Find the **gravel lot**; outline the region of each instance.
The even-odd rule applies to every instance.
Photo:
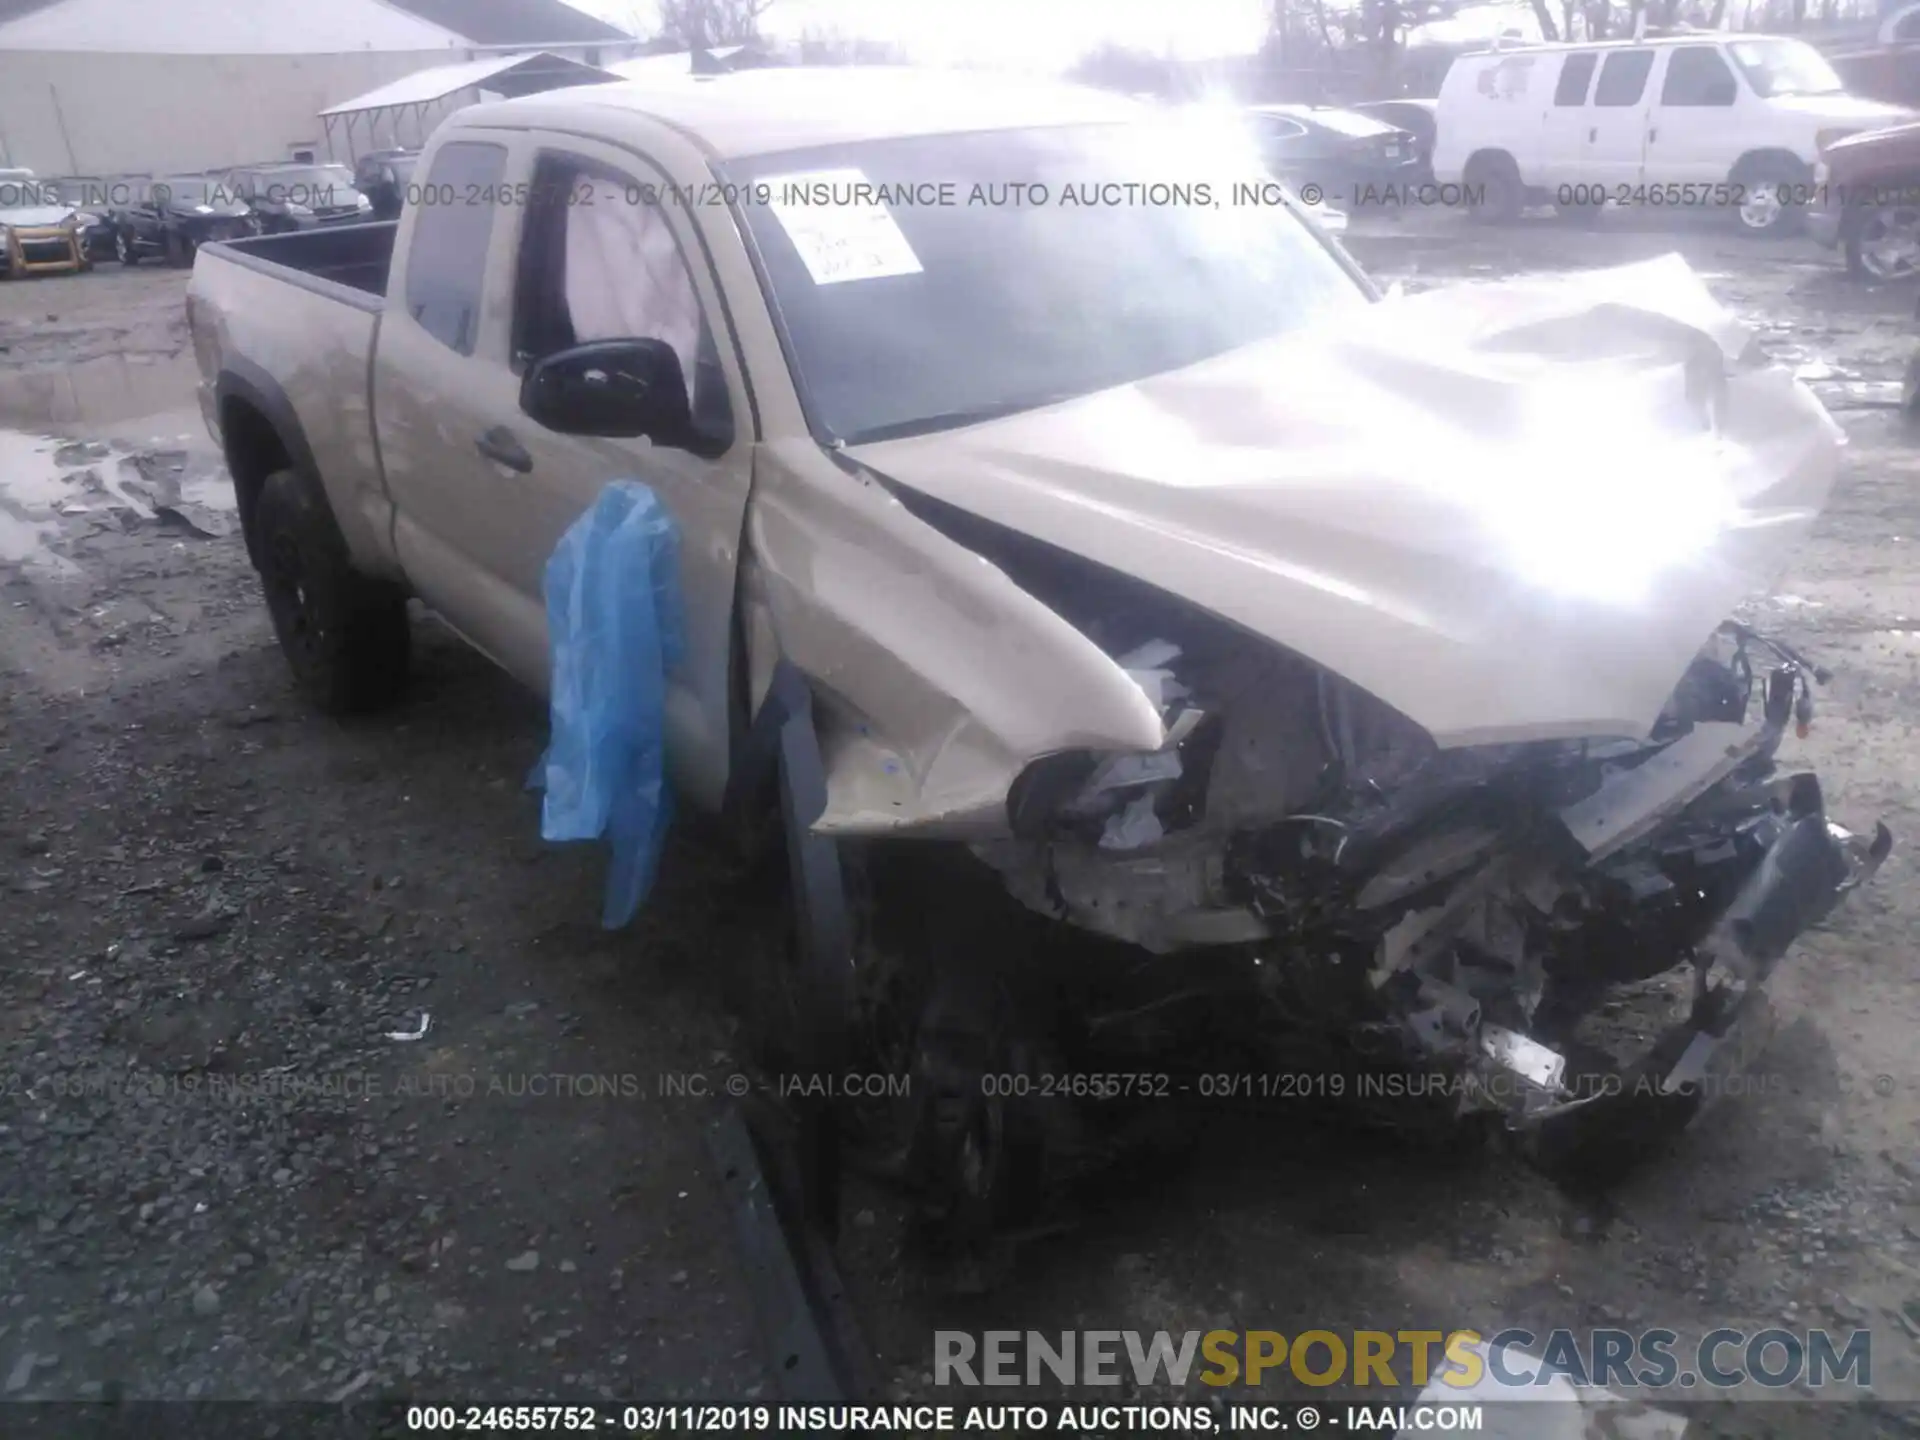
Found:
[[[179,272],[104,268],[91,276],[0,285],[0,408],[22,432],[0,432],[0,1282],[0,1381],[6,1397],[300,1398],[392,1394],[499,1400],[605,1396],[775,1398],[701,1132],[718,1100],[661,1094],[661,1077],[697,1075],[717,1094],[737,1067],[722,958],[767,942],[768,925],[711,839],[683,826],[636,930],[612,938],[597,930],[599,857],[542,845],[524,778],[545,737],[541,707],[430,623],[421,625],[417,688],[397,716],[350,726],[318,719],[296,703],[220,493],[221,476],[187,392]],[[1378,276],[1414,285],[1619,262],[1678,249],[1829,402],[1851,437],[1845,478],[1814,540],[1757,616],[1836,670],[1805,752],[1841,820],[1887,819],[1901,841],[1876,884],[1806,943],[1774,984],[1783,1027],[1746,1096],[1730,1099],[1666,1160],[1603,1201],[1571,1198],[1501,1157],[1354,1139],[1331,1112],[1203,1121],[1184,1164],[1115,1180],[1074,1231],[1029,1252],[1011,1288],[966,1302],[937,1295],[900,1262],[899,1206],[856,1184],[842,1256],[857,1309],[890,1386],[922,1390],[936,1328],[1450,1328],[1872,1326],[1876,1391],[1920,1399],[1919,1353],[1894,1314],[1920,1297],[1920,1064],[1915,1057],[1920,753],[1907,705],[1920,703],[1920,444],[1892,405],[1915,334],[1912,293],[1857,288],[1811,245],[1745,242],[1711,229],[1525,227],[1488,233],[1437,220],[1363,225],[1351,248]],[[1777,1435],[1874,1433],[1831,1406],[1772,1417]],[[70,377],[105,358],[134,377],[107,390]],[[30,408],[49,385],[73,410]]]

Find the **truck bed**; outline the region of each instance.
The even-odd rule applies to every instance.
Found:
[[[354,552],[371,568],[387,553],[391,517],[371,426],[370,365],[384,313],[386,276],[397,228],[394,221],[205,244],[198,249],[187,291],[187,313],[201,372],[200,401],[211,432],[222,437],[220,384],[239,385],[246,403],[275,410],[284,434],[298,434],[326,491],[336,519]]]
[[[377,302],[384,301],[398,221],[382,221],[262,236],[211,244],[203,248],[216,249],[233,262],[301,284],[301,277],[354,291]],[[364,297],[354,302],[366,309]]]

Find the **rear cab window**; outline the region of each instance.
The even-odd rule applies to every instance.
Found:
[[[496,192],[506,168],[507,149],[494,143],[456,141],[439,150],[422,191],[410,244],[404,294],[407,313],[436,339],[462,355],[472,355],[477,334],[488,251],[498,205]]]
[[[1592,102],[1597,107],[1626,107],[1638,104],[1643,96],[1654,58],[1654,51],[1644,49],[1613,52],[1607,55],[1601,67]]]

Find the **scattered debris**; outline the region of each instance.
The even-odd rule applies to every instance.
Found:
[[[391,1041],[400,1042],[412,1042],[424,1039],[431,1028],[431,1015],[427,1012],[422,1010],[417,1028],[411,1031],[399,1030],[386,1032],[386,1038]]]

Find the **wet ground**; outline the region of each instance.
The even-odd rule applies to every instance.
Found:
[[[0,286],[0,494],[0,1366],[6,1396],[142,1395],[773,1396],[702,1131],[738,1062],[718,959],[765,941],[765,928],[719,848],[685,826],[633,934],[599,933],[597,856],[542,846],[524,778],[544,739],[540,707],[430,623],[420,626],[419,684],[397,716],[347,726],[314,718],[292,697],[190,398],[178,272],[103,268],[92,276]],[[924,1391],[935,1330],[1456,1328],[1870,1326],[1879,1394],[1920,1398],[1915,1346],[1898,1313],[1920,1298],[1920,997],[1910,939],[1919,918],[1920,752],[1906,706],[1920,700],[1920,444],[1893,407],[1915,335],[1912,293],[1861,289],[1805,242],[1750,243],[1717,231],[1361,221],[1350,247],[1378,277],[1410,286],[1618,262],[1678,250],[1832,406],[1852,442],[1834,504],[1762,617],[1837,672],[1804,753],[1842,820],[1884,818],[1904,840],[1874,886],[1807,942],[1775,983],[1783,1027],[1753,1080],[1663,1161],[1601,1202],[1570,1198],[1513,1160],[1355,1138],[1328,1107],[1203,1122],[1181,1164],[1115,1178],[1073,1231],[1029,1250],[1008,1288],[966,1301],[937,1294],[900,1258],[900,1207],[883,1191],[855,1186],[842,1250],[855,1305],[889,1386]],[[1816,1406],[1770,1413],[1773,1434],[1833,1435],[1857,1418]],[[1705,1416],[1725,1434],[1767,1434],[1754,1420]]]

